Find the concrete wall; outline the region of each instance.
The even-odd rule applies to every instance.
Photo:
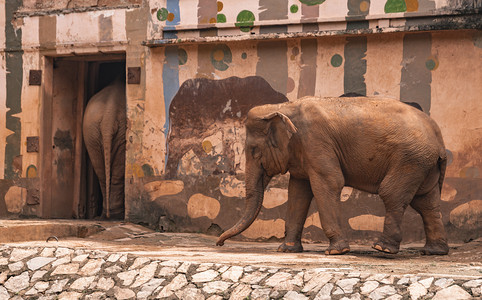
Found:
[[[441,203],[446,227],[452,240],[475,238],[481,233],[482,190],[481,167],[482,121],[480,115],[482,35],[480,29],[480,3],[464,1],[360,0],[336,1],[285,0],[215,1],[196,0],[176,1],[73,1],[1,1],[0,20],[0,141],[0,202],[0,215],[7,217],[26,215],[46,216],[42,204],[42,163],[46,163],[42,153],[26,151],[26,137],[39,136],[43,142],[42,119],[44,108],[45,77],[41,86],[28,85],[30,70],[43,70],[49,57],[125,52],[127,67],[141,67],[141,84],[127,84],[128,123],[126,169],[126,219],[167,230],[210,232],[216,233],[228,228],[240,217],[244,204],[244,120],[250,107],[261,104],[291,101],[307,95],[338,96],[351,91],[365,95],[381,95],[419,104],[440,126],[450,158]],[[369,239],[382,229],[384,210],[379,197],[345,187],[341,196],[344,227],[353,239]],[[251,239],[283,238],[288,175],[274,178],[267,191],[259,218],[242,236]],[[420,216],[408,209],[404,223],[405,241],[424,238]],[[317,214],[312,206],[305,227],[305,239],[324,240]]]

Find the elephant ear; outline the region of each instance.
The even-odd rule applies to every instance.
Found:
[[[271,174],[285,173],[287,171],[289,158],[288,145],[292,135],[297,132],[297,128],[287,116],[280,112],[273,112],[257,118],[261,120],[267,121],[267,125],[264,130],[267,137],[267,144],[269,151],[262,158],[264,166],[272,171]]]
[[[268,120],[276,123],[276,119],[279,118],[284,124],[286,128],[288,135],[290,139],[292,135],[293,134],[297,132],[297,128],[296,127],[292,122],[286,115],[282,113],[277,111],[278,112],[272,112],[266,115],[260,117],[260,119],[264,120]],[[268,126],[265,133],[268,133],[269,128]]]

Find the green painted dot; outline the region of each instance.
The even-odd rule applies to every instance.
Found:
[[[217,14],[217,23],[226,23],[226,16],[223,14]]]
[[[184,49],[180,48],[178,50],[178,57],[179,65],[184,65],[187,61],[187,53]]]
[[[385,3],[384,9],[385,13],[388,13],[405,12],[407,9],[405,0],[387,0],[386,5]]]
[[[426,64],[427,69],[432,70],[434,69],[436,64],[435,63],[432,59],[428,59],[430,60],[427,60],[425,66]]]
[[[244,51],[241,55],[242,60],[243,59],[246,59],[247,57],[247,55]]]
[[[293,4],[290,8],[291,13],[295,13],[298,12],[299,7],[297,6],[299,5]]]
[[[326,1],[324,0],[299,0],[300,2],[309,6],[311,6],[321,4]]]
[[[216,70],[224,71],[228,69],[229,65],[232,61],[232,54],[230,49],[226,44],[223,44],[215,46],[211,53],[211,61]]]
[[[337,67],[341,66],[341,65],[343,61],[343,59],[341,55],[337,54],[336,54],[332,56],[331,60],[331,64],[333,67]]]
[[[168,10],[166,8],[162,8],[157,11],[157,17],[159,21],[163,21],[167,20],[168,14]]]
[[[437,62],[433,59],[428,59],[425,64],[427,69],[431,70],[435,70],[437,67]]]
[[[250,11],[246,10],[242,10],[237,16],[237,21],[235,24],[235,26],[239,27],[241,31],[245,32],[249,32],[254,24],[255,18],[254,14]]]

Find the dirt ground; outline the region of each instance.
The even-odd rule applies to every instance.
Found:
[[[295,269],[312,268],[324,268],[328,270],[346,270],[363,273],[381,273],[398,275],[405,274],[419,274],[458,277],[473,276],[482,277],[482,238],[463,244],[450,244],[450,254],[445,256],[422,256],[419,251],[424,244],[402,244],[401,251],[395,255],[384,254],[372,249],[369,245],[351,245],[351,253],[339,256],[330,256],[323,254],[327,244],[304,244],[305,253],[277,253],[278,243],[227,241],[223,247],[214,246],[217,237],[199,234],[183,233],[160,233],[141,226],[128,223],[118,222],[54,221],[30,221],[30,225],[38,229],[35,235],[22,241],[11,242],[5,241],[6,234],[0,230],[0,234],[5,238],[1,242],[6,242],[10,245],[55,246],[75,247],[102,250],[110,252],[127,252],[139,255],[179,261],[207,262],[228,264],[279,267],[287,267]],[[55,230],[38,230],[43,226],[47,228],[59,228],[71,226],[78,228],[77,233],[62,237],[60,232],[57,237],[58,241],[53,238],[46,242],[45,236],[55,236]],[[14,221],[10,223],[1,220],[0,229],[13,231],[20,235],[23,229]]]

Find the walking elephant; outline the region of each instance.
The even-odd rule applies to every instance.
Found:
[[[242,217],[237,224],[223,233],[216,243],[222,246],[225,240],[242,232],[254,221],[262,206],[264,190],[272,176],[289,171],[288,208],[285,231],[285,240],[278,250],[284,252],[302,252],[301,235],[311,200],[315,199],[319,211],[322,228],[330,243],[325,254],[343,254],[349,251],[349,244],[339,226],[337,206],[342,188],[348,186],[371,193],[378,193],[384,203],[386,212],[383,232],[373,246],[377,250],[393,254],[398,252],[402,237],[401,228],[402,217],[407,206],[411,205],[422,217],[426,236],[425,254],[447,255],[449,249],[439,207],[440,195],[447,161],[444,143],[438,126],[431,118],[419,110],[396,100],[365,97],[327,98],[306,97],[300,100],[288,103],[258,106],[249,111],[246,126],[246,206]]]
[[[125,167],[126,127],[126,104],[125,83],[122,79],[118,79],[100,91],[91,98],[88,103],[84,113],[83,126],[83,135],[85,144],[95,172],[99,179],[103,197],[103,208],[102,217],[119,219],[124,217],[124,189]]]

